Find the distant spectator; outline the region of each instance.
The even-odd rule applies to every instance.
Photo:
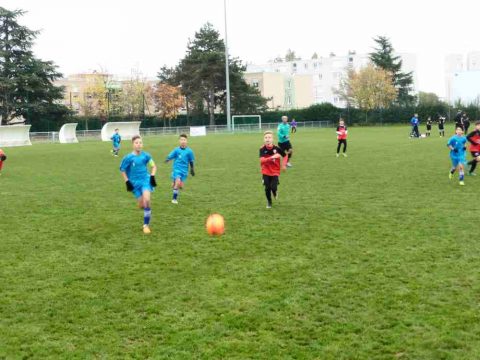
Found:
[[[297,123],[295,119],[293,118],[290,124],[291,128],[291,132],[294,133],[297,131]]]
[[[462,116],[463,118],[463,115],[462,110],[458,110],[456,115],[454,119],[455,123],[455,128],[459,128],[459,127],[463,130],[464,130],[464,126]]]
[[[468,115],[464,112],[462,115],[462,120],[464,128],[465,134],[467,134],[470,126],[470,121]]]
[[[412,127],[412,136],[417,138],[420,136],[418,128],[419,124],[418,114],[414,114],[414,116],[412,117],[410,122]]]

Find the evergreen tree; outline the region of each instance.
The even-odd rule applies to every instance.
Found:
[[[21,10],[10,11],[0,6],[0,125],[17,116],[23,116],[32,123],[46,115],[58,119],[69,113],[68,108],[55,102],[63,97],[63,88],[54,86],[52,82],[61,77],[52,61],[43,61],[35,57],[32,51],[33,42],[38,33],[20,25],[17,21],[18,17],[22,16],[25,12]]]
[[[411,93],[413,89],[413,76],[412,72],[405,73],[401,71],[402,67],[402,61],[400,56],[395,56],[393,47],[388,38],[381,36],[374,39],[378,46],[373,53],[370,53],[370,59],[376,67],[386,70],[392,74],[393,84],[397,90],[398,93],[396,101],[398,105],[406,106],[414,104],[416,98]]]
[[[160,82],[175,86],[181,86],[181,90],[187,101],[187,112],[203,113],[205,104],[211,125],[215,124],[214,112],[217,107],[225,108],[226,98],[225,55],[225,45],[219,34],[208,22],[195,35],[194,39],[189,41],[186,55],[174,69],[163,66],[158,75]],[[246,83],[242,75],[246,69],[238,59],[229,59],[229,72],[231,96],[232,113],[255,112],[265,110],[267,99],[263,98],[257,90]]]

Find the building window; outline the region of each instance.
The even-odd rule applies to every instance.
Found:
[[[308,69],[308,65],[306,62],[304,65],[305,69]]]
[[[353,57],[349,57],[348,61],[351,62],[353,62]]]
[[[259,86],[259,84],[258,80],[252,80],[252,86],[256,88],[260,87]]]
[[[323,77],[322,74],[319,74],[318,77],[319,80],[322,80]]]

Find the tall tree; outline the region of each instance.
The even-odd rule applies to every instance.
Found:
[[[180,86],[182,94],[186,97],[187,112],[203,112],[205,104],[211,125],[215,124],[214,112],[217,107],[225,108],[226,92],[225,63],[225,45],[219,34],[208,22],[195,35],[194,39],[189,41],[186,55],[175,68],[162,67],[158,75],[160,82],[175,86]],[[237,113],[248,107],[257,108],[259,112],[265,106],[267,99],[262,98],[256,89],[251,89],[242,76],[245,68],[239,59],[229,59],[229,69],[232,106],[232,112]]]
[[[61,117],[69,113],[68,108],[56,102],[63,98],[63,88],[54,86],[52,82],[63,76],[57,70],[56,66],[50,61],[43,61],[35,57],[32,50],[33,43],[39,32],[30,30],[17,22],[18,17],[22,16],[26,13],[21,10],[10,11],[0,6],[0,124],[20,115],[25,117],[29,122],[34,121],[43,115],[50,114],[55,117]]]
[[[290,61],[300,60],[300,58],[296,56],[296,54],[294,50],[288,49],[286,54],[285,57],[285,61],[289,62]]]
[[[402,72],[402,60],[400,56],[394,56],[394,49],[389,39],[383,36],[379,36],[374,39],[378,47],[374,48],[375,52],[370,53],[370,59],[374,65],[392,74],[392,82],[398,93],[396,101],[399,105],[406,106],[414,104],[416,97],[410,93],[413,91],[413,73],[411,72],[406,73]]]
[[[355,104],[366,112],[366,120],[369,110],[386,108],[390,106],[397,96],[397,90],[392,83],[392,76],[388,71],[374,67],[371,63],[358,71],[352,71],[349,73],[348,86],[351,96]]]

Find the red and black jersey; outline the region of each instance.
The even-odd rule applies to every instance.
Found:
[[[347,127],[346,125],[340,126],[342,125],[338,125],[336,131],[337,135],[337,139],[340,140],[345,140],[347,137]]]
[[[480,152],[480,131],[478,130],[474,130],[474,131],[467,135],[467,139],[470,143],[470,147],[469,148],[470,152]]]
[[[259,154],[262,174],[270,176],[279,176],[281,167],[281,159],[286,156],[285,152],[282,149],[275,145],[269,146],[265,145],[260,148]],[[280,154],[281,158],[274,159],[270,158],[276,153]]]

